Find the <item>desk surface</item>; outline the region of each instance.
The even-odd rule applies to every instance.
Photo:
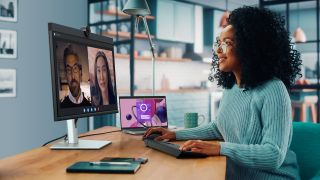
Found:
[[[30,151],[0,160],[0,179],[53,179],[57,180],[74,179],[110,179],[114,180],[121,179],[153,180],[160,179],[183,179],[185,180],[190,179],[194,180],[199,179],[225,179],[226,158],[222,156],[216,157],[210,157],[203,159],[178,159],[158,151],[145,147],[144,143],[139,136],[128,135],[120,132],[113,133],[83,138],[84,139],[107,140],[111,140],[112,144],[107,146],[100,150],[50,150],[48,146],[34,149]],[[118,157],[147,157],[150,161],[141,167],[135,174],[99,174],[77,173],[66,173],[66,168],[77,161],[97,161],[107,156]],[[91,133],[108,132],[106,131],[118,130],[118,128],[110,127],[105,127],[89,132]],[[183,142],[175,142],[180,144]]]

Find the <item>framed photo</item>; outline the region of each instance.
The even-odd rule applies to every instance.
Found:
[[[0,0],[0,21],[6,21],[13,22],[17,22],[17,13],[18,15],[17,9],[18,11],[17,5],[17,1],[19,0]]]
[[[0,69],[0,97],[16,97],[16,70],[14,69]]]
[[[0,58],[17,58],[17,33],[16,31],[8,30],[4,30],[0,29]]]

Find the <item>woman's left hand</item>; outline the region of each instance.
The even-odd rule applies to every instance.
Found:
[[[220,155],[220,147],[221,147],[219,142],[208,142],[200,140],[188,140],[190,141],[186,141],[180,148],[180,150],[186,151],[190,150],[193,152],[202,153],[211,156],[216,156]]]

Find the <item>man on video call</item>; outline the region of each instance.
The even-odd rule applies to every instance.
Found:
[[[65,48],[63,58],[65,66],[65,71],[67,78],[69,90],[68,94],[61,103],[61,108],[89,106],[91,106],[91,103],[85,98],[83,93],[81,90],[80,84],[82,77],[82,66],[79,62],[79,58],[78,54],[74,51],[71,44]]]

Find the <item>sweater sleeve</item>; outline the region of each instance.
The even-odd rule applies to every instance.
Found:
[[[243,166],[252,168],[256,168],[273,170],[279,168],[282,164],[285,158],[288,149],[291,133],[292,126],[291,117],[291,106],[290,99],[284,84],[279,82],[279,83],[272,84],[263,91],[266,91],[261,99],[262,107],[261,112],[262,134],[262,139],[261,143],[257,144],[241,144],[226,142],[221,142],[220,154],[228,156],[232,160],[237,163]]]
[[[223,138],[218,129],[215,123],[215,121],[205,125],[193,128],[181,130],[176,132],[176,139],[179,140],[186,140],[197,139],[210,140],[217,139],[222,140]]]

